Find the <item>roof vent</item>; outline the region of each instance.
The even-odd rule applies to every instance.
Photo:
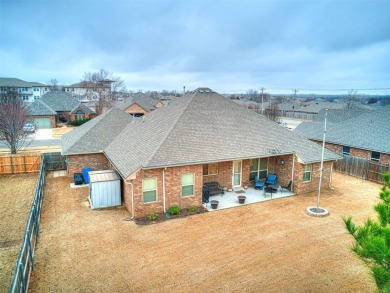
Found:
[[[206,93],[209,93],[211,91],[207,90],[206,89]]]
[[[205,92],[203,90],[199,90],[200,94],[201,93]]]

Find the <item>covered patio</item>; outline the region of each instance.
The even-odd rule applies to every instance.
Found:
[[[289,190],[278,188],[277,192],[269,193],[268,191],[266,194],[264,189],[261,190],[257,189],[256,190],[252,187],[248,187],[247,189],[240,188],[240,189],[230,192],[226,190],[224,194],[213,195],[209,197],[209,203],[203,203],[204,207],[209,211],[213,211],[235,207],[243,205],[251,204],[264,201],[286,197],[294,195],[295,194],[289,191]],[[241,195],[247,196],[244,204],[240,204],[237,197]],[[213,200],[219,201],[217,209],[212,209],[211,204],[212,199]]]

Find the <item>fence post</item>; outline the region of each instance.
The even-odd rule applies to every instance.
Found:
[[[22,263],[20,261],[19,263],[19,267],[20,277],[22,285],[22,292],[26,292],[27,291],[26,288],[26,280],[24,274],[24,267]]]
[[[31,234],[29,230],[27,230],[27,244],[29,252],[29,258],[31,262],[31,267],[33,271],[34,268],[33,251],[33,249],[31,241]]]

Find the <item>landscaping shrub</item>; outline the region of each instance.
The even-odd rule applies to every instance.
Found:
[[[148,216],[149,220],[152,221],[156,220],[158,218],[158,214],[152,211]]]
[[[190,206],[186,209],[190,212],[195,212],[197,209],[197,207],[195,206]]]
[[[80,120],[76,120],[69,123],[73,126],[79,126],[89,121],[90,119],[88,118],[87,118]]]
[[[172,215],[175,215],[180,213],[180,209],[177,205],[173,205],[175,206],[171,206],[168,210],[168,213]]]

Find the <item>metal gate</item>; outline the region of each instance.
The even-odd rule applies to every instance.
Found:
[[[67,163],[66,156],[62,156],[60,152],[55,152],[57,153],[46,153],[42,155],[45,157],[46,170],[49,171],[63,170],[67,170]]]

